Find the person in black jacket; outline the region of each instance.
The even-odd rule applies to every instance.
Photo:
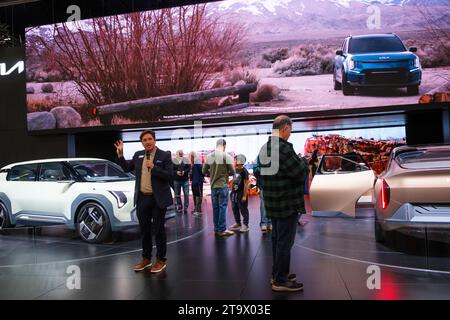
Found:
[[[313,179],[315,175],[318,167],[319,161],[319,149],[317,148],[315,148],[309,161],[309,165],[311,169],[311,176]]]
[[[163,151],[156,147],[155,132],[151,130],[146,130],[141,133],[140,138],[144,150],[136,152],[131,161],[125,161],[123,154],[123,141],[119,140],[114,143],[118,157],[116,161],[126,172],[134,171],[136,178],[135,187],[134,202],[142,234],[142,245],[143,249],[141,262],[134,267],[135,272],[144,270],[151,267],[151,272],[156,273],[161,272],[166,266],[166,256],[167,244],[165,228],[165,216],[167,208],[173,204],[172,194],[170,188],[172,177],[173,166],[170,152]],[[156,248],[156,263],[153,265],[151,260],[152,256],[152,230],[155,234]]]
[[[183,210],[183,214],[187,214],[188,209],[189,205],[189,173],[191,169],[191,166],[188,159],[184,157],[184,153],[183,150],[178,150],[176,156],[173,160],[173,172],[174,186],[174,190],[176,201],[176,210],[180,212]],[[184,201],[184,210],[181,198],[181,189],[183,189]]]
[[[242,153],[234,157],[235,162],[234,163],[236,172],[233,176],[232,185],[230,196],[232,207],[233,214],[235,219],[235,223],[229,229],[233,231],[238,231],[244,233],[249,231],[248,191],[249,191],[249,173],[245,167],[246,158]],[[241,224],[241,214],[242,216],[243,224]]]
[[[355,151],[352,143],[350,141],[346,146],[345,150],[347,151],[344,155],[343,153],[343,158],[341,166],[341,170],[344,171],[354,172],[356,169],[357,163],[359,159],[358,155]],[[348,159],[348,161],[346,160],[344,159]]]
[[[192,167],[191,174],[191,187],[193,195],[194,205],[193,215],[198,216],[202,214],[202,208],[203,188],[203,184],[204,176],[202,172],[202,163],[197,156],[196,152],[192,151],[190,154],[190,158]]]
[[[259,157],[257,157],[254,167],[253,172],[256,179],[256,187],[257,187],[259,191],[260,205],[260,228],[263,233],[272,230],[272,222],[270,217],[268,217],[264,206],[264,200],[262,187],[261,182],[261,165],[259,159]]]

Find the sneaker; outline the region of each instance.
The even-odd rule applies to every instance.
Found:
[[[287,278],[288,278],[288,281],[292,282],[296,281],[296,274],[289,274]],[[275,281],[273,277],[271,280],[271,284],[273,284]]]
[[[151,268],[151,273],[158,273],[160,272],[166,268],[166,264],[165,262],[161,260],[157,260],[157,262]]]
[[[234,224],[231,226],[230,225],[230,230],[235,231],[239,231],[241,228],[241,224],[236,223]]]
[[[263,232],[267,231],[267,226],[263,225],[262,227],[261,225],[261,231]]]
[[[274,282],[272,285],[272,290],[278,292],[294,292],[303,290],[303,285],[304,284],[293,281],[288,281],[284,283],[282,283]]]
[[[217,234],[224,237],[229,236],[236,234],[235,233],[235,232],[227,229],[228,230],[222,231],[224,232],[220,232]]]
[[[193,212],[193,215],[196,216],[200,216],[203,214],[200,212],[195,212],[197,211]]]
[[[152,264],[151,260],[144,258],[143,258],[139,264],[135,265],[134,270],[136,272],[143,271],[143,270],[152,266]]]
[[[248,232],[249,231],[249,227],[247,225],[243,225],[240,229],[239,231],[242,233]]]

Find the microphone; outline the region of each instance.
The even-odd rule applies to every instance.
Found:
[[[145,155],[146,153],[146,160],[150,160],[150,152],[148,151],[146,151]],[[148,168],[148,171],[150,171],[150,168]]]

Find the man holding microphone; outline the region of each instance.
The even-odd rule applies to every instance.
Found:
[[[173,200],[170,188],[172,181],[173,166],[170,152],[162,151],[156,147],[156,139],[155,132],[151,130],[145,130],[140,134],[140,139],[144,149],[135,153],[131,161],[125,161],[123,154],[123,141],[118,139],[115,143],[118,158],[116,162],[127,172],[133,171],[136,177],[134,201],[142,235],[142,260],[133,268],[136,272],[151,268],[151,273],[158,273],[166,268],[166,256],[167,244],[165,228],[165,216],[167,207],[173,204]],[[152,248],[153,244],[152,231],[154,231],[156,246],[156,262],[152,265]]]

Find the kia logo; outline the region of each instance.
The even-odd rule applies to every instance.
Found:
[[[6,63],[0,63],[0,76],[7,76],[9,75],[16,70],[18,74],[22,73],[24,70],[24,61],[19,61],[9,69],[7,71]]]

